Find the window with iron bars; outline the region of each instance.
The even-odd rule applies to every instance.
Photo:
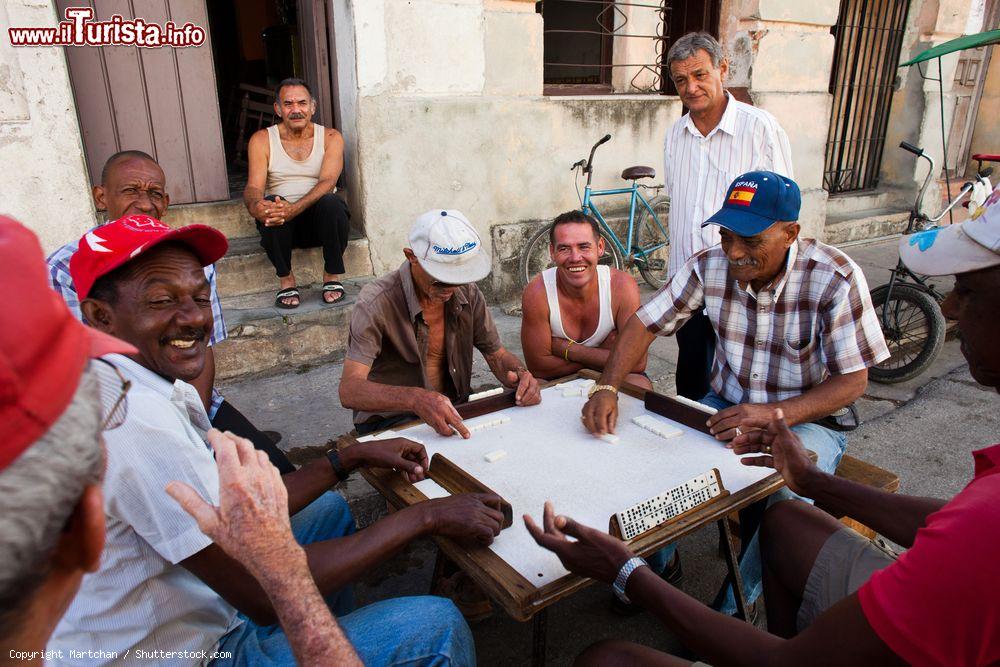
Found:
[[[543,0],[536,3],[536,11],[543,15],[544,77],[545,95],[640,93],[675,95],[676,91],[664,66],[666,54],[674,40],[691,31],[706,31],[718,37],[721,0]]]

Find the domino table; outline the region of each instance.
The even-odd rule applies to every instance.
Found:
[[[714,521],[722,534],[730,580],[734,585],[738,611],[746,619],[746,601],[726,516],[770,495],[784,486],[781,476],[771,469],[741,465],[739,458],[708,434],[705,409],[627,384],[621,388],[615,437],[597,438],[584,429],[580,417],[587,389],[597,379],[597,373],[585,371],[543,385],[541,406],[517,407],[511,390],[455,406],[472,433],[470,440],[441,436],[419,420],[359,439],[363,440],[405,437],[423,444],[431,460],[428,479],[413,484],[391,470],[362,469],[363,477],[396,508],[466,490],[491,489],[504,499],[505,527],[490,547],[467,547],[447,538],[435,537],[441,552],[464,570],[495,602],[517,621],[534,620],[533,663],[544,663],[546,607],[593,582],[564,570],[556,555],[536,545],[520,519],[525,512],[540,520],[544,501],[551,500],[557,512],[594,527],[608,526],[610,532],[628,541],[631,549],[643,557]],[[340,448],[358,441],[348,434],[337,441]]]

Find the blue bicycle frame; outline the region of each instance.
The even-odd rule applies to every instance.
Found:
[[[638,199],[648,212],[659,228],[663,238],[667,238],[667,233],[647,200],[639,191],[639,185],[634,180],[631,187],[602,190],[592,190],[588,177],[588,182],[585,187],[581,209],[584,213],[593,215],[626,262],[631,258],[635,258],[645,262],[647,255],[653,253],[667,244],[662,242],[643,248],[634,246],[627,250],[605,219],[599,209],[591,202],[591,198],[623,194],[630,194],[628,221],[628,229],[626,235],[627,242],[632,244],[635,225],[635,217]]]

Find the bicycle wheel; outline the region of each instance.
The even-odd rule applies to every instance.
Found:
[[[640,208],[636,224],[636,246],[632,250],[635,263],[645,281],[653,288],[658,289],[666,283],[668,275],[669,251],[669,233],[668,229],[669,207],[669,197],[661,195],[648,202],[656,216],[655,220],[644,206]]]
[[[554,266],[549,253],[549,230],[552,225],[546,225],[536,231],[527,244],[521,256],[520,267],[521,278],[525,286],[534,277],[547,268]],[[598,264],[604,264],[617,269],[622,269],[622,259],[617,249],[608,236],[606,231],[602,228],[600,232],[605,241],[605,253],[598,259]]]
[[[938,303],[930,294],[908,284],[895,284],[890,295],[887,285],[882,285],[871,292],[872,301],[891,356],[879,364],[869,368],[869,378],[882,383],[898,383],[912,378],[923,372],[935,359],[944,343],[945,335],[945,321]]]

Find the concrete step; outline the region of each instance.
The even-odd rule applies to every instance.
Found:
[[[351,313],[355,300],[363,285],[373,278],[344,280],[346,292],[343,305],[324,305],[319,288],[300,289],[301,305],[291,311],[274,307],[275,291],[268,291],[221,298],[229,337],[215,347],[217,381],[230,382],[256,375],[269,375],[288,372],[342,359],[346,347]]]
[[[194,224],[204,224],[215,228],[223,233],[230,239],[255,236],[257,232],[255,223],[240,198],[224,201],[195,204],[185,204],[170,207],[164,217],[164,222],[173,227],[178,227]]]
[[[216,265],[218,276],[218,287],[221,297],[233,297],[255,294],[271,288],[271,298],[278,289],[278,280],[272,266],[259,242],[259,237],[255,233],[251,236],[240,238],[231,238],[228,252]],[[299,285],[322,284],[322,249],[318,248],[294,249],[292,256],[292,267]],[[347,279],[374,275],[367,239],[352,230],[351,238],[344,255]]]
[[[828,215],[826,221],[824,242],[834,245],[860,240],[886,236],[904,231],[908,222],[909,210],[894,208],[875,208],[846,213]]]

